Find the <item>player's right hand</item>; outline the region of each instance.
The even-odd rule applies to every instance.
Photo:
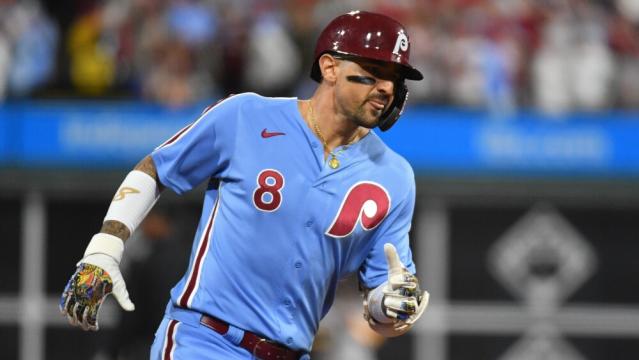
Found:
[[[387,317],[402,320],[408,320],[416,315],[421,315],[428,301],[428,293],[420,289],[419,282],[416,276],[410,273],[402,263],[395,247],[388,242],[384,247],[388,268],[388,280],[384,290],[383,308]]]
[[[133,311],[135,307],[131,301],[123,278],[119,269],[119,260],[122,256],[116,252],[115,256],[107,255],[109,247],[101,249],[97,246],[99,253],[89,253],[97,247],[90,244],[84,258],[78,263],[76,271],[71,277],[62,294],[59,306],[60,310],[66,317],[71,325],[79,326],[83,329],[95,331],[99,330],[98,315],[100,307],[108,295],[112,293],[123,309],[127,311]],[[103,242],[105,237],[103,236],[98,243]]]

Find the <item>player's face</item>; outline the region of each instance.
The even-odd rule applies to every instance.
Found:
[[[393,101],[394,85],[398,80],[398,72],[395,65],[363,60],[350,61],[346,60],[340,60],[336,93],[336,102],[340,111],[359,126],[373,128],[377,126],[381,116]]]

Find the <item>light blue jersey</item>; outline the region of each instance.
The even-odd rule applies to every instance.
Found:
[[[181,195],[208,180],[201,219],[195,236],[188,272],[172,290],[168,316],[184,308],[211,315],[242,329],[257,333],[297,350],[309,351],[320,321],[332,305],[339,279],[358,271],[363,286],[374,288],[387,280],[387,267],[383,244],[394,243],[403,262],[411,272],[415,272],[408,236],[415,200],[414,174],[409,164],[386,146],[373,131],[343,151],[335,149],[341,166],[334,170],[325,162],[323,146],[302,118],[295,98],[265,98],[251,92],[227,98],[205,112],[197,121],[183,129],[152,153],[161,183]],[[176,325],[171,331],[180,331]]]

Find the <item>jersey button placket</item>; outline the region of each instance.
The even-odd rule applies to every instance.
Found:
[[[313,224],[314,223],[312,219],[310,219],[306,221],[305,226],[307,227],[311,227]]]

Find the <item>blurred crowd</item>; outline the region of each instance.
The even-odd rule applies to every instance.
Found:
[[[0,100],[29,97],[120,98],[144,99],[177,106],[244,91],[252,91],[271,96],[309,96],[314,86],[308,75],[315,41],[322,27],[335,16],[353,9],[372,10],[390,15],[406,25],[412,38],[411,62],[425,73],[425,81],[410,83],[411,102],[487,108],[497,113],[508,113],[519,107],[535,107],[551,113],[612,108],[639,109],[639,0],[629,0],[265,0],[64,0],[58,1],[0,0]]]

